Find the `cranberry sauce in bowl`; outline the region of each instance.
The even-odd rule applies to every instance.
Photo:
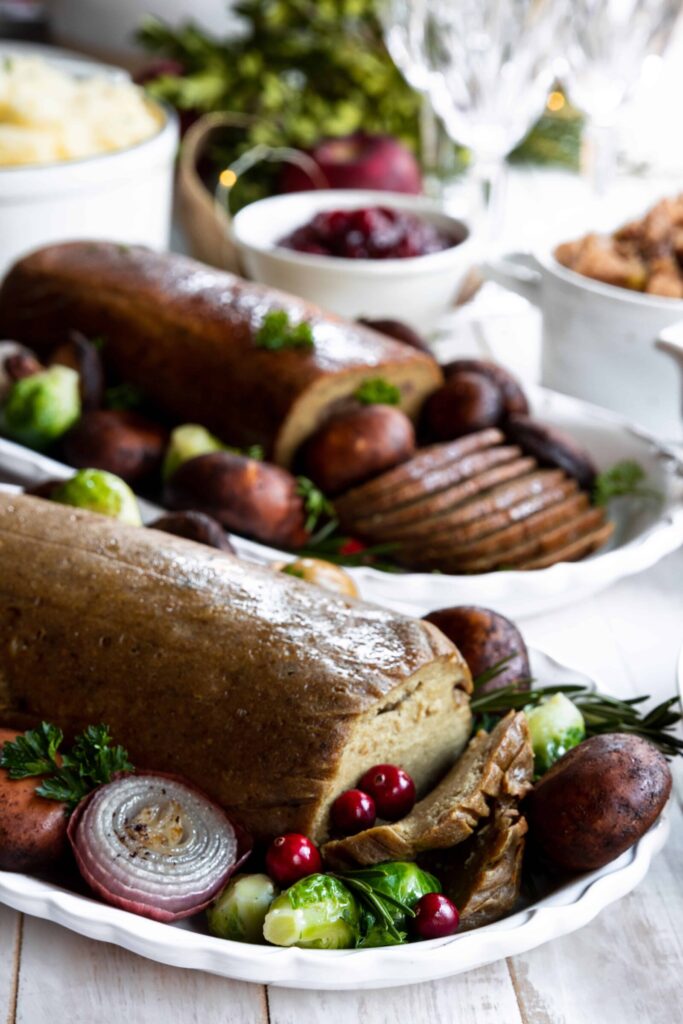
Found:
[[[319,212],[309,221],[279,240],[278,245],[298,252],[351,259],[400,259],[426,255],[454,247],[464,240],[464,236],[444,232],[431,222],[405,210],[380,206],[353,209],[332,209]]]

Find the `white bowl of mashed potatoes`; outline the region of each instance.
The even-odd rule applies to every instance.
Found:
[[[107,239],[127,244],[140,243],[159,250],[168,247],[170,231],[174,162],[179,137],[175,114],[151,100],[121,72],[87,62],[47,59],[27,52],[0,51],[0,275],[25,252],[52,242],[78,238]]]

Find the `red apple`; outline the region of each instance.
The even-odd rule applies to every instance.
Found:
[[[422,181],[420,169],[416,159],[409,149],[393,137],[386,135],[374,135],[359,132],[348,136],[326,139],[307,152],[316,162],[327,179],[330,188],[341,189],[368,189],[418,194],[422,193]],[[297,164],[284,164],[279,183],[281,192],[307,191],[315,187],[315,183]]]

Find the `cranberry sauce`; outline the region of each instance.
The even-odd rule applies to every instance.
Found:
[[[370,207],[353,210],[334,210],[320,212],[310,221],[280,240],[279,245],[301,252],[353,259],[393,259],[420,256],[444,250],[460,243],[462,238],[442,232],[433,224],[406,211],[384,207]]]

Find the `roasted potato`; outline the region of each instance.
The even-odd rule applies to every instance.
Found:
[[[58,860],[66,848],[67,814],[64,804],[37,796],[34,792],[41,781],[35,777],[12,781],[5,770],[0,769],[0,870],[29,872],[41,869]],[[0,748],[7,742],[16,739],[18,732],[0,728]]]
[[[76,468],[97,468],[110,472],[129,483],[139,481],[154,472],[160,465],[167,442],[167,433],[165,429],[135,412],[119,410],[94,410],[85,413],[61,441],[61,451],[66,462]]]
[[[486,360],[472,359],[458,359],[442,367],[447,380],[454,375],[463,371],[478,373],[486,377],[499,387],[502,395],[504,416],[529,413],[529,406],[525,393],[516,378],[506,369],[498,364]]]
[[[483,693],[514,684],[521,690],[529,689],[530,669],[527,648],[519,630],[510,620],[492,610],[475,606],[456,606],[431,612],[423,618],[437,626],[457,647],[467,663],[474,680],[506,658],[510,659],[498,675],[483,685],[477,692]]]
[[[461,371],[450,376],[445,383],[428,398],[423,408],[423,423],[427,436],[436,441],[448,441],[498,424],[503,416],[503,397],[499,386],[482,374],[469,371]]]
[[[514,415],[508,419],[503,429],[510,440],[518,445],[527,453],[535,457],[542,466],[558,466],[576,480],[583,489],[591,490],[597,474],[597,469],[589,453],[578,444],[572,436],[559,429],[540,422],[525,415]]]
[[[330,591],[356,598],[360,596],[358,589],[352,577],[341,567],[328,561],[311,557],[302,557],[288,563],[275,563],[274,568]]]
[[[182,511],[167,514],[148,524],[150,528],[195,541],[230,553],[234,553],[234,548],[221,524],[215,519],[204,513],[196,511]]]
[[[594,736],[575,747],[554,764],[535,786],[526,801],[526,811],[532,839],[545,856],[557,866],[572,871],[586,871],[600,868],[622,854],[648,830],[660,814],[670,794],[672,779],[667,761],[657,748],[639,736],[616,733]]]
[[[328,496],[335,496],[387,470],[411,457],[415,450],[415,435],[412,423],[404,413],[395,407],[379,404],[373,404],[335,416],[321,427],[305,444],[302,455],[302,462],[305,474]]]
[[[298,492],[297,481],[287,470],[234,453],[221,451],[198,456],[183,463],[166,482],[164,489],[164,502],[170,509],[198,511],[208,514],[229,530],[273,545],[294,548],[302,546],[307,539],[304,503]]]

